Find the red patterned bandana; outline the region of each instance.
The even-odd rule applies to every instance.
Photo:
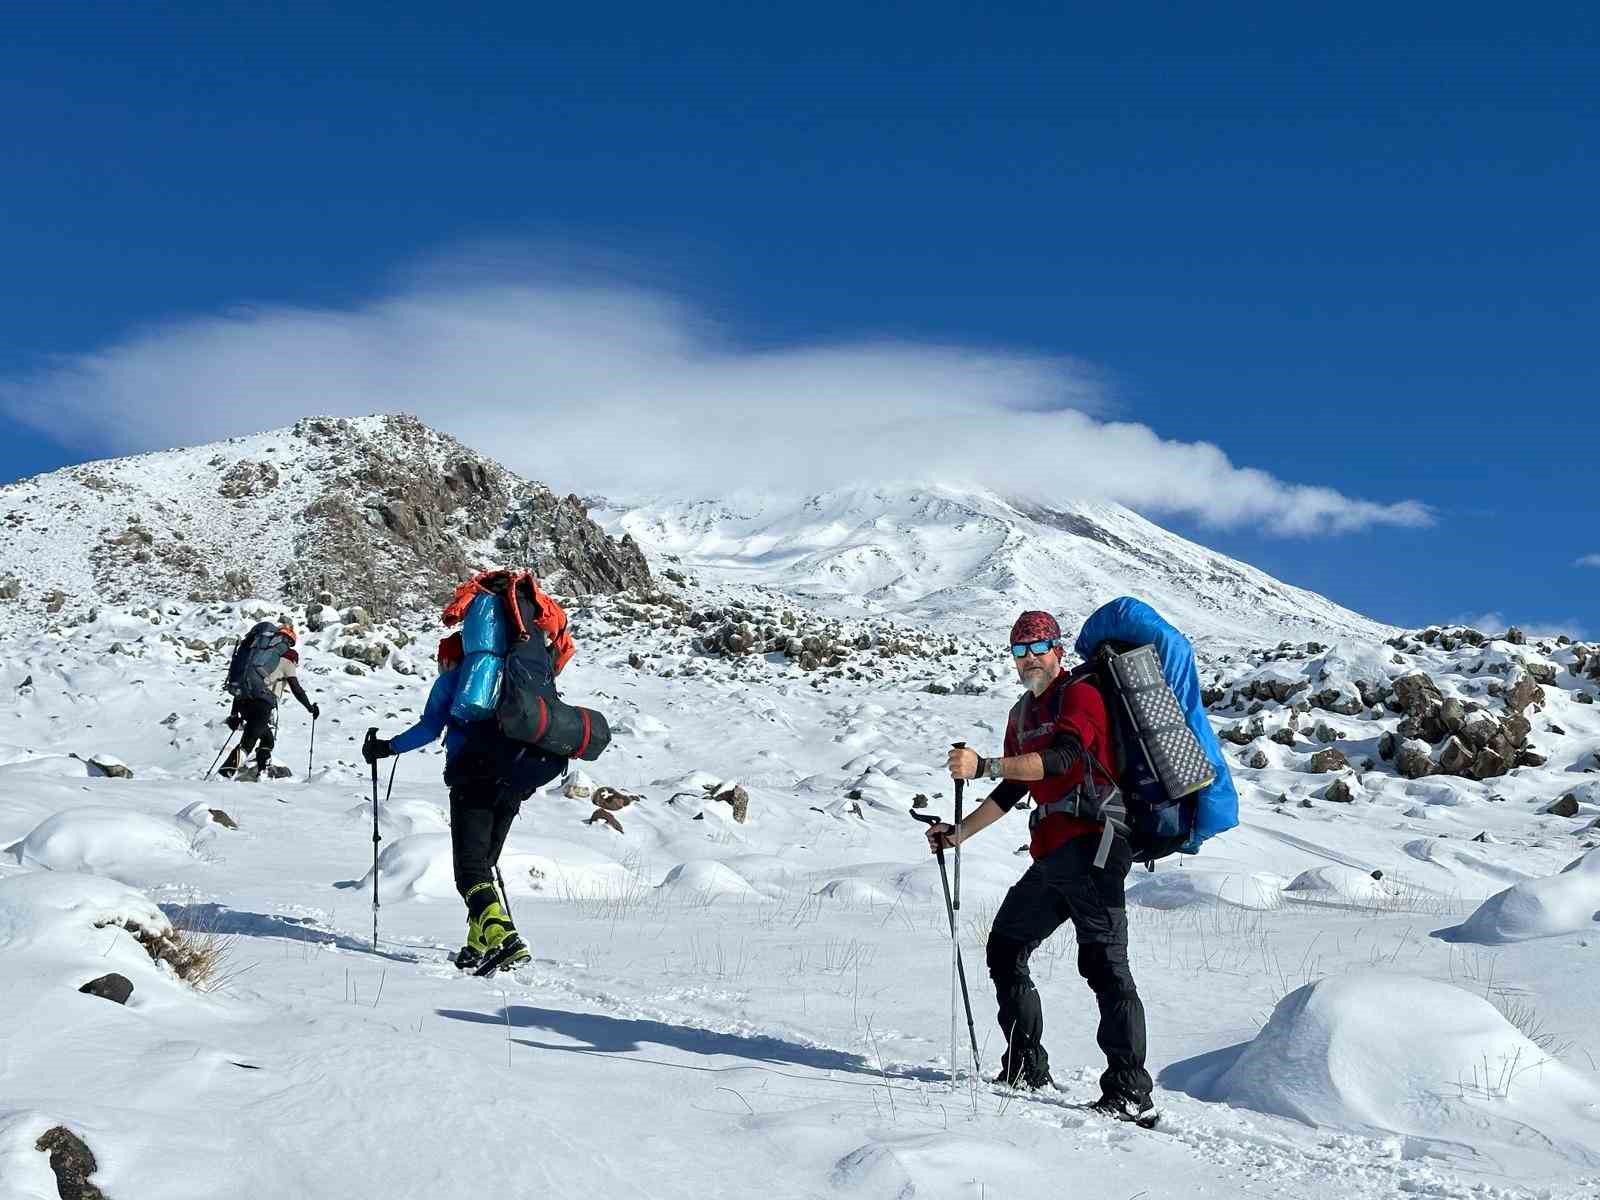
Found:
[[[1018,617],[1011,630],[1009,643],[1018,644],[1045,640],[1058,641],[1061,637],[1061,631],[1055,618],[1047,612],[1031,610],[1023,613]]]

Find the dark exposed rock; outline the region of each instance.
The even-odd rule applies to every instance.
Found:
[[[1400,740],[1394,732],[1385,732],[1380,736],[1378,746],[1379,757],[1386,762],[1394,759],[1399,747]]]
[[[133,778],[133,772],[129,767],[112,758],[102,755],[96,755],[88,760],[88,764],[91,774],[103,777],[120,778]]]
[[[1545,814],[1563,817],[1576,817],[1579,812],[1579,804],[1575,793],[1568,793],[1542,810]]]
[[[1434,772],[1434,764],[1426,746],[1416,742],[1406,742],[1398,748],[1395,758],[1395,767],[1399,774],[1408,779],[1416,779],[1426,777]]]
[[[1336,748],[1330,747],[1319,751],[1312,755],[1309,764],[1309,770],[1313,773],[1326,773],[1347,768],[1349,764],[1345,755]]]
[[[1514,678],[1510,679],[1502,695],[1506,712],[1521,714],[1530,706],[1543,709],[1545,699],[1543,689],[1537,685],[1531,677],[1524,673],[1518,673]]]
[[[1507,631],[1502,640],[1515,645],[1522,645],[1526,644],[1526,635],[1520,628],[1513,626]]]
[[[1435,713],[1443,701],[1437,686],[1429,676],[1419,670],[1398,678],[1393,682],[1391,704],[1396,710],[1420,719]]]
[[[1330,802],[1348,804],[1353,802],[1353,795],[1349,784],[1344,778],[1333,780],[1322,792],[1322,798]]]
[[[212,808],[207,810],[216,823],[228,829],[237,829],[239,824],[224,810]]]
[[[1470,747],[1458,737],[1452,736],[1447,738],[1439,751],[1438,768],[1441,773],[1460,776],[1470,773],[1475,757]]]
[[[1295,742],[1295,731],[1287,727],[1283,727],[1273,732],[1269,739],[1278,744],[1291,748]]]
[[[119,973],[110,973],[90,981],[79,988],[79,992],[107,999],[119,1004],[125,1004],[134,990],[132,982]]]
[[[239,461],[223,474],[218,488],[219,494],[228,499],[238,499],[263,495],[278,486],[280,479],[279,472],[272,464],[245,459]]]
[[[55,1126],[42,1135],[34,1144],[37,1150],[48,1154],[49,1167],[55,1176],[59,1200],[107,1200],[104,1194],[90,1179],[97,1169],[96,1159],[82,1139],[63,1126]]]
[[[717,801],[729,804],[731,808],[734,821],[738,823],[744,823],[747,817],[749,798],[747,791],[740,784],[736,784],[731,787],[715,793],[713,798]]]
[[[1257,749],[1250,756],[1247,761],[1247,765],[1253,769],[1259,770],[1267,768],[1269,764],[1269,759],[1266,753],[1262,749]]]

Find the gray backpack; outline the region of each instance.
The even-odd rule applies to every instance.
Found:
[[[275,697],[266,681],[292,643],[272,622],[262,621],[253,627],[235,650],[231,660],[225,686],[228,693],[239,698],[273,701]]]

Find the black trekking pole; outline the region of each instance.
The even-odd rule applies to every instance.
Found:
[[[954,969],[960,992],[968,1026],[973,1058],[974,1074],[981,1074],[975,1030],[963,962],[960,952],[950,882],[946,868],[943,846],[938,846],[935,851],[939,866],[946,904],[952,942]],[[952,992],[952,1041],[951,1064],[952,1087],[956,1086],[954,986]],[[941,824],[939,817],[911,810],[911,817],[928,825]]]
[[[368,758],[371,771],[373,826],[372,836],[373,852],[373,890],[372,901],[373,923],[372,945],[375,952],[377,947],[378,937],[379,909],[380,905],[378,892],[379,876],[379,845],[380,839],[378,813],[378,775],[377,760],[367,752],[371,745],[376,739],[378,731],[375,726],[367,731],[363,747],[364,756]],[[393,771],[391,771],[390,786],[392,792]]]
[[[315,729],[317,716],[313,713],[312,717],[310,735],[310,746],[308,752],[308,769],[306,781],[309,783],[313,769],[314,759]]]
[[[225,741],[224,745],[203,777],[203,782],[208,780],[225,753],[233,742],[234,735],[231,730],[229,736]]]
[[[514,917],[510,909],[508,896],[504,881],[497,861],[493,867],[499,890],[501,903],[508,918],[514,926]]]

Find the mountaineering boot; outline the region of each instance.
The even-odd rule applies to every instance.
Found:
[[[454,957],[454,963],[461,971],[475,971],[482,963],[485,949],[479,917],[469,913],[467,936],[466,942]]]
[[[1160,1119],[1160,1112],[1147,1097],[1134,1098],[1103,1094],[1098,1100],[1085,1106],[1089,1110],[1123,1121],[1137,1124],[1145,1128],[1153,1128]]]
[[[491,883],[480,883],[469,889],[466,897],[469,913],[469,947],[471,943],[471,929],[476,926],[481,946],[482,958],[474,973],[485,975],[501,969],[512,969],[531,960],[531,956]]]
[[[235,777],[236,772],[241,764],[242,758],[239,750],[236,746],[233,751],[229,754],[223,765],[217,772],[220,777],[231,779]]]

